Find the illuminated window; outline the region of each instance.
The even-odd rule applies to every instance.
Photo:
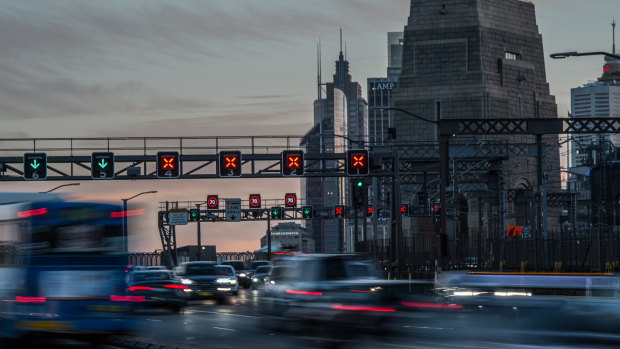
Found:
[[[507,51],[505,51],[505,57],[503,57],[507,60],[517,60],[521,61],[522,59],[522,55],[518,53]]]

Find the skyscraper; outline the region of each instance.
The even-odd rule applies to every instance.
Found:
[[[314,125],[303,138],[300,145],[304,148],[307,153],[317,152],[322,153],[344,153],[347,149],[359,147],[350,141],[366,142],[368,135],[368,115],[367,102],[362,96],[361,84],[353,82],[349,70],[349,64],[342,51],[342,39],[341,48],[336,65],[336,71],[333,77],[333,81],[325,84],[326,97],[314,100]],[[306,196],[306,204],[313,205],[316,211],[327,210],[337,205],[344,205],[350,192],[348,183],[342,178],[313,178],[305,177],[302,181],[302,191]],[[339,252],[345,250],[345,222],[340,219],[323,219],[327,217],[316,217],[307,222],[307,230],[311,233],[314,240],[317,252]],[[323,165],[329,168],[334,168],[338,165],[336,161],[326,161]],[[322,164],[313,164],[317,168]]]
[[[455,118],[474,119],[499,118],[515,119],[532,118],[557,118],[555,98],[550,95],[545,73],[542,39],[536,24],[534,5],[528,1],[514,0],[412,0],[410,16],[404,33],[403,66],[398,88],[393,93],[393,106],[433,121]],[[519,189],[531,192],[559,191],[559,183],[545,183],[544,176],[539,175],[537,158],[531,157],[514,157],[495,163],[485,183],[459,184],[450,196],[450,201],[440,205],[452,212],[451,217],[467,217],[467,231],[459,231],[461,224],[454,224],[446,233],[449,239],[462,241],[473,235],[479,242],[488,239],[500,239],[507,225],[531,226],[535,233],[542,234],[544,220],[534,221],[529,213],[534,211],[518,200],[507,202],[499,193]],[[398,142],[424,141],[437,144],[437,124],[418,119],[396,111],[394,118]],[[519,143],[536,144],[535,136],[518,135],[504,136],[479,135],[474,138],[457,137],[451,142]],[[546,146],[544,168],[547,175],[560,167],[557,146],[557,136],[546,136],[542,138]],[[546,214],[549,231],[558,230],[560,210],[551,207]],[[458,173],[452,175],[458,179]]]

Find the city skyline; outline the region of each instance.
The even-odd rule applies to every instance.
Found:
[[[338,30],[342,28],[352,78],[361,84],[366,97],[366,78],[384,76],[387,65],[387,31],[402,31],[409,13],[409,0],[382,2],[351,0],[336,3],[321,1],[319,6],[297,1],[282,3],[274,1],[222,3],[213,1],[202,1],[73,2],[28,3],[0,1],[0,110],[4,124],[0,132],[1,138],[62,137],[201,136],[232,135],[303,135],[312,125],[312,103],[316,97],[316,45],[320,38],[322,49],[323,81],[330,81],[339,52]],[[617,1],[599,0],[594,7],[577,0],[537,0],[536,5],[537,23],[543,38],[547,75],[552,95],[556,95],[559,117],[565,117],[570,107],[570,89],[602,75],[602,56],[550,60],[549,53],[568,51],[611,51],[611,20],[620,10]],[[170,180],[123,182],[82,182],[81,186],[65,189],[77,198],[118,202],[142,191],[158,190],[158,193],[132,200],[129,204],[144,205],[147,213],[139,218],[141,237],[132,245],[132,250],[149,251],[161,247],[154,217],[160,201],[204,200],[207,194],[246,199],[249,193],[261,192],[264,200],[282,198],[285,192],[300,192],[298,180]],[[203,244],[216,244],[219,251],[257,250],[267,223],[203,223]],[[64,182],[2,182],[1,191],[45,191]],[[195,225],[177,229],[179,245],[195,244]]]

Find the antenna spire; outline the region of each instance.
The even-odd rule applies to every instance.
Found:
[[[612,19],[612,54],[616,54],[615,43],[615,30],[616,24],[615,19],[616,18]]]

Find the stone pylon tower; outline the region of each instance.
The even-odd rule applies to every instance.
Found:
[[[512,119],[557,117],[555,98],[551,96],[546,78],[542,40],[536,22],[534,4],[519,0],[412,0],[408,23],[405,27],[402,70],[399,87],[393,91],[393,106],[407,110],[421,117],[432,120],[456,118],[505,118]],[[560,190],[559,156],[557,136],[542,137],[544,162],[537,157],[513,157],[494,162],[484,181],[477,183],[457,183],[455,192],[448,194],[451,201],[442,204],[448,211],[453,210],[449,219],[467,219],[465,226],[460,222],[448,225],[448,238],[473,243],[477,249],[488,249],[480,241],[501,239],[507,225],[520,225],[530,227],[533,233],[542,237],[541,200],[537,199],[542,191],[555,192]],[[400,112],[394,112],[393,126],[397,129],[397,142],[438,142],[436,124],[420,120]],[[474,137],[456,137],[451,143],[536,143],[536,136],[497,136],[482,135]],[[546,229],[550,234],[559,231],[560,208],[548,207]],[[413,221],[411,234],[419,234],[420,227],[417,232]],[[459,174],[451,167],[452,176],[459,178]],[[516,200],[514,195],[522,195],[525,199]],[[489,258],[478,253],[479,258]]]

